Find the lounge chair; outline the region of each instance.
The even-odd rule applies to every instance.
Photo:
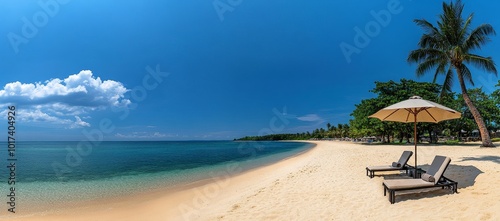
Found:
[[[451,161],[450,157],[440,156],[436,156],[433,161],[428,171],[423,173],[420,178],[416,179],[398,179],[386,180],[383,182],[384,190],[384,197],[387,191],[389,192],[389,200],[393,205],[395,202],[395,194],[397,191],[412,190],[419,189],[440,187],[443,189],[446,187],[452,191],[452,193],[456,193],[457,189],[458,183],[454,181],[447,178],[443,175],[448,166]]]
[[[388,171],[404,170],[408,175],[408,171],[409,167],[407,163],[414,152],[410,151],[404,151],[401,156],[397,163],[395,162],[391,164],[393,165],[381,166],[372,166],[366,167],[366,175],[372,178],[375,176],[375,172]]]

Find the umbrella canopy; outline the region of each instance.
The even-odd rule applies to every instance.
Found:
[[[434,102],[425,100],[418,96],[412,96],[407,100],[394,104],[380,110],[369,117],[373,118],[377,118],[383,121],[392,121],[408,123],[413,121],[414,125],[414,133],[415,155],[415,170],[414,177],[416,177],[417,171],[417,132],[416,128],[417,122],[428,122],[437,123],[441,121],[459,118],[461,117],[461,113],[459,112]]]
[[[410,122],[415,122],[415,118],[417,118],[417,122],[428,122],[437,123],[441,121],[452,119],[460,118],[462,113],[449,108],[431,101],[425,100],[418,96],[414,96],[406,100],[389,106],[368,117],[377,118],[383,121]]]

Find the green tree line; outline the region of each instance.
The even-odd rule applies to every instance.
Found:
[[[248,136],[241,138],[235,140],[259,141],[265,141],[288,140],[302,140],[317,139],[340,138],[346,138],[350,136],[350,128],[349,124],[339,124],[335,126],[327,122],[326,128],[318,128],[310,132],[295,133],[285,134],[273,134],[262,136]]]

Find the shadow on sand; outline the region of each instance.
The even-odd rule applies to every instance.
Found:
[[[500,164],[500,157],[498,156],[483,156],[479,157],[464,157],[460,160],[461,162],[468,161],[490,161],[494,163]]]
[[[466,188],[474,185],[477,176],[483,172],[477,168],[473,166],[468,166],[456,165],[450,164],[445,172],[445,176],[450,179],[454,181],[458,182],[458,194],[460,194],[460,189]],[[448,194],[452,194],[451,190],[447,189],[435,188],[429,188],[427,189],[413,190],[397,192],[396,202],[399,202],[409,200],[416,200],[422,198],[432,198],[442,196]],[[384,179],[397,179],[406,178],[411,179],[411,177],[398,175],[387,175]],[[423,170],[428,170],[430,166],[429,164],[420,166]]]
[[[444,147],[448,146],[469,147],[477,147],[479,148],[481,144],[479,143],[460,143],[456,144],[430,143],[418,143],[417,146],[427,146]],[[414,146],[414,143],[378,143],[358,142],[354,142],[357,144],[367,146]]]

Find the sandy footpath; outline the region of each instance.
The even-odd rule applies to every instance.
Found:
[[[436,146],[424,145],[418,147],[418,165],[427,169],[435,155],[443,155],[451,157],[452,161],[445,175],[459,183],[458,194],[450,194],[449,190],[425,190],[421,193],[397,195],[395,204],[391,205],[383,195],[382,180],[398,178],[403,175],[398,172],[388,172],[371,179],[366,176],[365,167],[369,165],[382,165],[397,161],[403,150],[413,150],[413,146],[365,145],[332,141],[316,141],[317,146],[304,154],[267,166],[237,175],[239,168],[237,164],[228,166],[225,171],[221,171],[220,176],[173,191],[157,191],[100,202],[84,207],[68,209],[62,212],[41,214],[34,216],[18,216],[9,220],[168,220],[389,220],[440,220],[444,219],[459,220],[500,220],[500,148],[478,148],[479,144],[459,146]],[[409,163],[414,164],[413,156]]]

